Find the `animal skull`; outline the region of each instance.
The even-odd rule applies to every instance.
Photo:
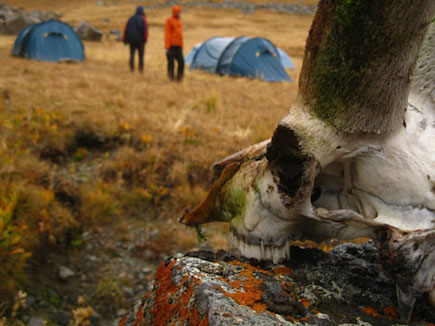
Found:
[[[435,113],[433,72],[435,37],[435,24],[432,23],[420,54],[412,85],[405,87],[404,92],[410,91],[402,126],[367,130],[368,123],[363,123],[358,130],[346,123],[322,119],[313,107],[313,101],[307,100],[307,81],[313,64],[310,60],[314,50],[307,45],[297,102],[291,107],[290,112],[278,125],[272,139],[252,146],[214,164],[210,173],[214,184],[204,202],[181,218],[181,222],[191,226],[212,221],[225,221],[231,224],[231,239],[245,257],[270,260],[277,263],[290,258],[290,241],[304,239],[319,241],[331,239],[351,239],[368,236],[378,242],[380,260],[385,270],[395,277],[401,315],[404,320],[409,320],[417,294],[429,291],[432,298],[435,294]],[[325,2],[321,2],[307,43],[315,44],[316,22],[329,10]],[[392,116],[396,117],[399,111],[394,108]],[[432,18],[434,6],[430,7]]]

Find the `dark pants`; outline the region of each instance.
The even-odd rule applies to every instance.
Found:
[[[130,42],[130,56],[129,63],[131,71],[134,71],[134,59],[136,50],[138,51],[139,61],[139,71],[142,72],[143,72],[144,66],[144,55],[145,43],[135,44],[131,44]]]
[[[174,71],[174,60],[176,60],[178,65],[177,76],[177,81],[181,81],[183,77],[184,71],[184,60],[182,50],[183,49],[179,46],[171,46],[169,50],[167,51],[168,71],[168,75],[171,80],[175,80]]]

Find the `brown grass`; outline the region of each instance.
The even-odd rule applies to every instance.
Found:
[[[84,42],[87,60],[79,64],[56,64],[15,58],[10,55],[15,36],[0,36],[0,90],[9,89],[10,101],[0,100],[0,182],[3,188],[1,193],[15,193],[17,197],[14,208],[6,205],[0,208],[14,215],[14,234],[26,236],[26,240],[16,242],[5,255],[9,255],[20,244],[27,254],[46,244],[61,241],[64,232],[118,220],[122,216],[119,232],[125,229],[125,215],[141,220],[163,230],[156,242],[172,239],[163,249],[168,253],[177,250],[187,250],[196,244],[195,233],[174,222],[184,209],[198,204],[208,189],[207,175],[210,164],[246,146],[271,137],[276,124],[285,114],[295,99],[305,40],[312,17],[280,14],[262,11],[247,15],[235,10],[184,9],[182,15],[185,31],[185,55],[196,44],[216,35],[229,36],[249,35],[266,37],[289,53],[298,69],[289,73],[296,83],[268,83],[257,80],[217,76],[187,69],[183,83],[172,83],[167,80],[163,42],[163,24],[171,9],[146,10],[150,26],[150,39],[146,48],[146,66],[144,75],[130,73],[127,66],[128,48],[108,36],[101,42]],[[128,1],[118,1],[119,5],[97,6],[96,1],[80,0],[39,1],[7,0],[10,5],[22,7],[26,10],[40,9],[62,12],[63,20],[75,26],[84,18],[107,33],[111,29],[121,29],[136,5]],[[209,245],[226,248],[222,234],[226,231],[225,227],[211,226]]]

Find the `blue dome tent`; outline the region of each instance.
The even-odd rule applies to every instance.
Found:
[[[193,58],[198,50],[202,44],[203,43],[197,43],[193,48],[184,59],[186,63],[190,65],[192,62]]]
[[[62,22],[55,20],[50,20],[41,23],[28,26],[21,31],[14,44],[12,51],[12,55],[37,60],[57,62],[65,60],[82,61],[85,59],[84,48],[80,39],[73,29],[68,25]]]
[[[215,72],[220,56],[224,50],[234,39],[229,37],[215,37],[208,40],[199,46],[195,54],[192,59],[192,62],[190,66],[192,69],[195,68],[205,70],[211,73]]]
[[[281,62],[284,67],[292,70],[296,69],[296,68],[293,62],[290,57],[283,49],[277,47],[280,59]]]
[[[197,45],[187,57],[187,61],[190,65],[190,69],[199,69],[223,75],[242,76],[246,77],[259,78],[266,81],[292,81],[286,72],[281,60],[281,56],[278,50],[269,40],[259,37],[255,38],[244,36],[239,38],[223,37],[214,37],[199,45]]]

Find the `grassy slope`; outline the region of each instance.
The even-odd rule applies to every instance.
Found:
[[[194,245],[196,240],[192,232],[173,222],[184,208],[193,206],[201,200],[207,188],[207,169],[211,163],[246,146],[271,137],[276,124],[286,113],[296,95],[297,83],[267,83],[256,80],[216,76],[189,70],[182,84],[171,83],[167,80],[163,44],[163,24],[170,12],[170,8],[147,11],[150,28],[150,39],[146,49],[145,75],[131,74],[127,69],[128,48],[108,36],[98,43],[85,42],[87,60],[80,64],[55,64],[18,59],[9,55],[15,37],[0,36],[0,90],[8,89],[11,100],[0,100],[0,133],[2,137],[0,175],[3,186],[0,193],[6,201],[0,204],[0,212],[10,213],[16,219],[10,226],[20,239],[0,253],[0,260],[10,261],[15,248],[33,252],[45,244],[60,242],[66,230],[93,227],[103,222],[108,224],[136,220],[152,223],[178,239],[169,250],[185,250]],[[236,10],[187,9],[183,10],[185,54],[196,44],[216,35],[228,36],[251,35],[267,37],[289,53],[298,68],[289,74],[296,82],[301,65],[305,40],[312,17],[289,15],[260,11],[247,16]],[[63,14],[63,20],[75,26],[84,18],[106,33],[111,29],[121,29],[136,5],[120,0],[118,5],[97,6],[95,1],[14,1],[5,2],[29,10],[36,9],[58,11]],[[210,243],[222,245],[221,236],[217,233]],[[14,289],[15,281],[11,280],[10,284],[0,291]],[[19,269],[21,262],[16,262],[10,269]]]

